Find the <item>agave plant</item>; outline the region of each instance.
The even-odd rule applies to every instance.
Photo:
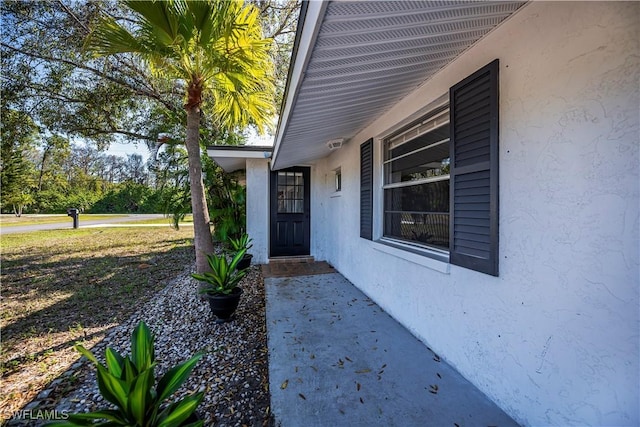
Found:
[[[196,393],[165,406],[165,402],[186,380],[203,354],[197,354],[185,362],[171,369],[156,383],[154,372],[155,365],[154,339],[148,327],[144,322],[139,322],[131,337],[131,355],[123,356],[111,348],[107,348],[105,354],[106,366],[99,362],[95,356],[81,345],[76,345],[76,349],[97,366],[97,381],[100,392],[103,398],[117,407],[117,409],[105,409],[93,412],[69,415],[68,420],[47,424],[58,426],[79,426],[94,425],[156,427],[203,426],[203,421],[188,421],[203,398],[203,393]],[[98,419],[103,422],[95,423]]]
[[[203,282],[207,285],[199,290],[202,293],[207,293],[213,295],[220,294],[229,295],[247,273],[243,270],[237,270],[237,266],[246,253],[247,249],[245,248],[237,252],[230,262],[224,254],[219,255],[213,254],[207,254],[207,260],[212,272],[207,272],[200,274],[192,274],[192,277]]]

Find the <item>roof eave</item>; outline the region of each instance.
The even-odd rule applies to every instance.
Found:
[[[290,119],[309,60],[313,51],[313,47],[322,23],[323,18],[328,4],[326,1],[303,1],[300,12],[292,54],[291,64],[284,94],[284,102],[280,114],[272,157],[271,169],[275,170],[279,168],[278,154],[281,150],[282,141]]]
[[[207,155],[212,158],[225,172],[232,172],[237,170],[246,168],[246,159],[268,159],[271,157],[273,148],[270,146],[207,146]]]

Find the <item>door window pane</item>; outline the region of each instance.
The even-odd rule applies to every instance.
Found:
[[[277,176],[278,200],[278,213],[304,213],[304,180],[302,172],[279,172]]]

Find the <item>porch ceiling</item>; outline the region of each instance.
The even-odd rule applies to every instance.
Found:
[[[332,1],[319,6],[312,1],[301,16],[297,45],[294,51],[285,102],[276,136],[272,168],[277,169],[310,162],[331,153],[325,142],[342,137],[347,141],[458,56],[521,7],[526,2],[477,2],[447,1],[373,1],[352,2]]]

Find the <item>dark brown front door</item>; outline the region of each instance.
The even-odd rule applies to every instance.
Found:
[[[270,201],[271,211],[270,256],[287,256],[310,255],[310,167],[295,167],[283,170],[271,172],[271,194]]]

